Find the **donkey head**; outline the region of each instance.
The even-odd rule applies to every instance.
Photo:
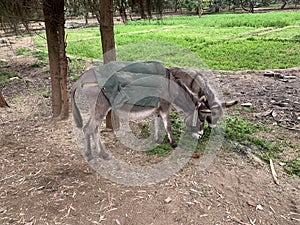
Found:
[[[224,115],[224,111],[222,110],[226,107],[227,108],[232,106],[238,103],[238,101],[233,101],[222,103],[215,103],[210,107],[207,100],[205,96],[202,96],[197,102],[195,108],[196,109],[185,118],[185,123],[187,127],[187,130],[192,133],[192,136],[198,139],[200,139],[203,135],[204,131],[204,127],[205,121],[207,121],[210,128],[215,128],[217,125],[218,120]]]
[[[207,103],[207,109],[203,110],[207,112],[203,113],[206,115],[206,121],[207,121],[210,128],[215,128],[217,125],[218,120],[224,115],[224,113],[223,109],[226,108],[232,107],[234,105],[238,103],[239,102],[236,100],[230,101],[222,103],[214,103],[210,108]]]

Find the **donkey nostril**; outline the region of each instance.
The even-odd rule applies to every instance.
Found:
[[[203,131],[200,131],[196,133],[192,133],[192,137],[196,139],[201,139],[202,135],[203,135]]]
[[[199,139],[200,138],[198,133],[192,133],[192,137],[196,139]]]

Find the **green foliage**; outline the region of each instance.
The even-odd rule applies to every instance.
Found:
[[[7,83],[10,80],[8,79],[15,77],[22,78],[22,76],[18,73],[14,71],[9,71],[5,69],[0,69],[0,88],[4,86],[6,82]]]

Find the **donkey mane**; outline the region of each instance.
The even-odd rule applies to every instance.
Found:
[[[218,98],[217,98],[215,90],[212,88],[207,79],[204,75],[201,74],[201,71],[192,69],[186,69],[174,67],[166,70],[171,74],[171,75],[176,83],[186,92],[195,104],[197,104],[197,102],[201,97],[205,96],[207,100],[205,103],[207,107],[207,108],[211,108],[213,105],[217,105],[221,106],[221,104]]]

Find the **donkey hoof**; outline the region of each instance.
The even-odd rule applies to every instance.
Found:
[[[175,148],[179,145],[175,142],[172,142],[171,144],[172,148]]]
[[[92,160],[93,160],[93,159],[92,155],[86,155],[86,159],[88,163],[89,162]]]
[[[100,158],[101,158],[105,160],[110,160],[111,158],[110,154],[109,154],[105,152],[102,152],[99,154]]]

